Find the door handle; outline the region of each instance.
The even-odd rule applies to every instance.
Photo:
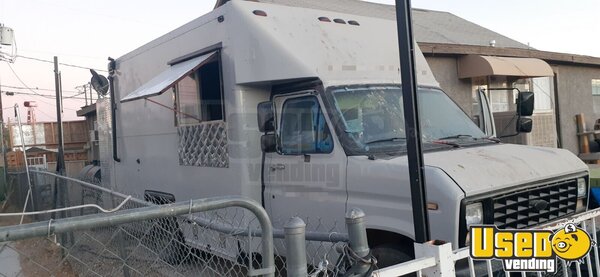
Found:
[[[277,164],[275,165],[271,165],[270,168],[271,171],[282,170],[286,169],[285,168],[285,165],[283,164]]]

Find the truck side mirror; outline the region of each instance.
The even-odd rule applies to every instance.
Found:
[[[533,114],[534,108],[534,93],[532,92],[521,92],[518,94],[517,105],[517,113],[521,116],[530,116]]]
[[[276,135],[274,134],[267,134],[261,136],[261,148],[263,152],[268,153],[276,152]]]
[[[258,104],[257,109],[257,119],[258,123],[259,131],[263,133],[267,132],[271,132],[275,131],[273,106],[272,102],[268,101],[266,102],[262,102]]]
[[[521,117],[523,118],[519,118],[517,125],[517,132],[520,133],[530,133],[532,130],[533,125],[533,121],[531,118],[525,117]]]

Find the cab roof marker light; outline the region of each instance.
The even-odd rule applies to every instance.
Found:
[[[360,26],[360,24],[358,22],[354,20],[350,20],[349,22],[348,20],[348,24],[356,26]]]
[[[254,10],[253,13],[254,14],[258,16],[266,17],[267,15],[268,14],[264,11],[260,10]]]
[[[336,23],[342,24],[346,24],[346,22],[342,19],[338,19],[340,18],[332,20]]]
[[[322,22],[331,22],[331,20],[327,17],[319,17],[318,20]]]

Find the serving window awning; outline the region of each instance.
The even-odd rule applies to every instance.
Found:
[[[548,63],[540,59],[532,58],[518,58],[475,55],[468,55],[459,59],[458,64],[458,72],[459,78],[467,78],[487,76],[509,76],[532,77],[554,76],[554,72]]]
[[[164,71],[123,98],[122,97],[121,102],[126,102],[158,95],[162,94],[186,76],[204,65],[211,60],[217,54],[217,50],[212,52],[177,64]]]

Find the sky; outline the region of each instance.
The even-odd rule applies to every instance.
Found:
[[[64,100],[63,119],[68,120],[77,120],[76,110],[85,105],[80,86],[89,82],[91,76],[88,70],[63,64],[106,70],[108,57],[117,58],[138,47],[212,10],[215,0],[179,0],[175,1],[141,0],[105,0],[101,1],[69,0],[0,0],[0,23],[12,28],[15,33],[18,57],[14,63],[0,62],[0,86],[2,91],[18,92],[13,96],[2,95],[5,120],[15,121],[15,113],[8,109],[16,103],[21,107],[21,116],[25,122],[26,110],[23,106],[23,101],[35,101],[38,106],[35,110],[37,122],[56,121],[56,106],[54,96],[54,79],[53,64],[43,61],[51,61],[55,55],[62,64],[59,69],[62,76],[63,95],[70,98]],[[559,0],[412,0],[412,7],[449,12],[537,49],[542,50],[600,57],[600,0],[563,1]],[[393,4],[394,0],[371,0],[378,3]],[[11,52],[9,48],[2,46],[0,52]],[[43,98],[34,94],[51,95]]]

